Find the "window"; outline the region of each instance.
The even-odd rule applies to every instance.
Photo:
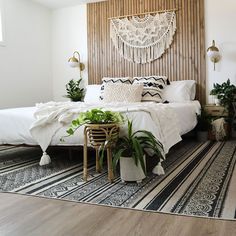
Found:
[[[0,0],[0,46],[4,46],[5,45],[4,42],[5,44],[4,31],[4,16],[3,12],[4,14],[3,7],[3,2],[4,1]]]

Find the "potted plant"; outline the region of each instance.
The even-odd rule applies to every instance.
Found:
[[[72,121],[71,125],[67,131],[68,136],[73,135],[80,126],[84,125],[84,159],[83,163],[84,167],[84,180],[87,181],[87,148],[88,140],[91,146],[95,148],[96,152],[96,169],[99,173],[103,158],[104,154],[104,151],[107,150],[108,174],[108,178],[111,183],[113,181],[113,177],[112,160],[111,149],[117,141],[119,134],[119,123],[123,122],[124,119],[121,113],[117,112],[109,111],[104,111],[98,108],[96,108],[85,112],[81,112],[77,118]],[[99,164],[99,150],[101,150],[101,160]]]
[[[236,100],[236,86],[232,84],[231,83],[229,78],[227,81],[221,84],[215,83],[213,84],[213,88],[210,92],[210,95],[215,95],[218,100],[219,98],[219,103],[227,109],[229,113],[229,117],[231,120],[234,114],[233,107],[233,102],[235,102]]]
[[[98,125],[107,124],[114,124],[121,123],[125,120],[120,112],[107,111],[103,111],[103,110],[99,108],[95,108],[84,112],[80,112],[79,116],[75,119],[72,121],[71,125],[67,131],[67,133],[69,136],[74,134],[75,131],[81,126],[85,124],[100,124]]]
[[[77,118],[72,121],[71,125],[67,131],[68,136],[69,136],[73,135],[78,128],[83,125],[85,125],[90,128],[89,139],[90,137],[90,142],[92,145],[96,139],[96,144],[100,143],[100,145],[107,141],[108,137],[107,137],[111,130],[112,131],[113,127],[117,127],[117,124],[121,123],[125,120],[124,119],[121,113],[117,112],[109,111],[103,111],[103,110],[99,108],[95,108],[84,112],[81,112]],[[100,142],[97,141],[100,140]],[[99,132],[97,131],[100,130]]]
[[[198,141],[202,141],[200,142],[207,141],[208,139],[208,132],[211,126],[211,116],[203,109],[201,109],[201,113],[198,115],[197,116],[197,122],[198,122],[196,127],[197,133],[197,137]]]
[[[77,81],[73,80],[73,79],[69,81],[66,85],[66,86],[67,95],[63,96],[71,99],[71,101],[77,102],[78,101],[82,101],[82,100],[84,96],[84,89],[82,88],[80,88],[80,84],[82,80],[82,78]]]
[[[146,176],[146,163],[145,156],[152,155],[156,156],[159,160],[163,157],[163,149],[162,145],[154,136],[151,132],[144,130],[140,130],[133,132],[132,126],[132,122],[128,120],[128,135],[119,138],[116,144],[116,146],[113,150],[113,168],[115,168],[119,160],[120,162],[120,176],[122,181],[134,181],[141,182]]]

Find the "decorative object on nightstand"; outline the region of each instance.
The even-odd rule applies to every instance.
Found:
[[[236,86],[232,84],[231,83],[229,78],[227,81],[222,83],[222,84],[215,83],[213,84],[213,88],[210,92],[210,95],[215,95],[220,101],[220,105],[221,105],[226,108],[229,112],[229,118],[232,118],[234,114],[233,110],[233,106],[232,103],[236,101],[235,94],[236,96]]]
[[[211,45],[207,50],[207,54],[210,59],[214,64],[214,71],[215,69],[215,63],[219,62],[221,57],[219,51],[219,49],[215,46],[215,42],[213,39],[212,43],[212,47]]]

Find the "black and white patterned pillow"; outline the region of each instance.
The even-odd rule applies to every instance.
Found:
[[[143,88],[142,99],[143,102],[157,102],[162,102],[162,92],[165,87],[168,83],[167,77],[165,76],[149,76],[147,77],[134,77],[133,80],[133,84],[143,84]]]
[[[100,96],[100,100],[103,100],[104,92],[104,86],[107,84],[127,84],[131,85],[132,83],[132,78],[130,77],[115,77],[117,78],[104,77],[102,80],[101,91]]]

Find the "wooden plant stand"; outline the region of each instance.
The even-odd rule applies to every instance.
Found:
[[[100,173],[99,154],[99,148],[103,147],[106,149],[107,153],[108,176],[108,180],[111,182],[113,181],[114,177],[112,165],[112,148],[115,144],[118,138],[119,134],[119,126],[116,124],[85,124],[84,131],[84,143],[83,164],[83,177],[86,182],[87,180],[88,171],[87,166],[87,162],[88,158],[87,153],[87,147],[89,143],[94,149],[95,147],[96,155],[96,171]]]

